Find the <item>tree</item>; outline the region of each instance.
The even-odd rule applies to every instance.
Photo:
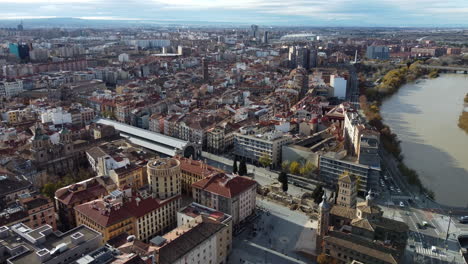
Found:
[[[55,193],[55,191],[59,188],[58,185],[52,182],[44,184],[43,189],[42,187],[42,192],[43,194],[51,199],[54,199]]]
[[[237,157],[236,156],[233,163],[233,167],[232,172],[234,173],[238,173],[237,161]]]
[[[285,181],[287,181],[287,173],[283,171],[278,175],[278,181],[281,183]]]
[[[264,153],[259,159],[259,161],[262,165],[263,167],[267,167],[271,165],[272,161],[268,154],[266,153]]]
[[[307,161],[300,169],[300,174],[303,176],[309,176],[310,173],[315,170],[315,166],[311,163],[313,162]]]
[[[294,162],[291,162],[289,169],[290,173],[295,174],[296,174],[296,175],[300,173],[300,163],[296,161],[292,161]]]
[[[286,160],[287,161],[283,161],[281,165],[282,169],[282,170],[287,172],[289,171],[290,161]]]
[[[285,192],[287,192],[288,188],[288,174],[286,172],[282,171],[278,176],[278,180],[282,185],[282,190]]]
[[[247,168],[246,164],[245,159],[242,159],[240,162],[238,172],[239,175],[243,176],[247,174]]]
[[[318,204],[322,201],[322,198],[324,194],[324,191],[322,185],[318,185],[314,190],[312,193],[312,197],[315,203]]]
[[[317,258],[317,263],[320,264],[333,264],[337,263],[337,261],[331,257],[325,254],[326,253],[321,253]]]
[[[283,181],[282,184],[282,188],[283,192],[287,192],[288,188],[288,182],[286,177],[286,181]]]

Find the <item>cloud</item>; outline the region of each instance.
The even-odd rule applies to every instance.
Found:
[[[126,20],[130,19],[155,20],[228,21],[232,22],[278,24],[299,24],[324,25],[329,21],[339,22],[343,25],[432,25],[460,24],[468,25],[468,20],[465,16],[468,12],[468,0],[447,0],[443,2],[439,0],[325,0],[292,0],[288,1],[280,0],[0,0],[1,12],[11,15],[1,17],[14,17],[18,19],[34,16],[57,17],[76,17],[90,19],[115,19]]]

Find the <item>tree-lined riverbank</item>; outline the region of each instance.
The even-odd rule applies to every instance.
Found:
[[[413,82],[429,73],[427,70],[418,67],[419,61],[402,67],[391,70],[381,79],[380,83],[372,89],[366,90],[366,95],[360,97],[360,105],[370,124],[377,128],[381,134],[381,140],[383,147],[399,161],[398,167],[402,175],[406,177],[407,182],[412,185],[417,187],[420,191],[426,193],[432,198],[434,198],[434,193],[423,185],[416,171],[410,168],[405,164],[399,140],[396,134],[392,132],[389,126],[384,123],[380,111],[380,107],[383,101],[397,92],[404,84]],[[432,73],[430,77],[436,77],[436,74]]]
[[[458,125],[461,129],[463,129],[467,134],[468,132],[468,112],[466,108],[468,108],[468,93],[467,93],[464,98],[465,108],[461,114],[459,118]]]

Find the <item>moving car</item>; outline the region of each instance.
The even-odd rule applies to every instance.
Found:
[[[466,224],[468,223],[468,216],[463,216],[459,218],[459,223]]]

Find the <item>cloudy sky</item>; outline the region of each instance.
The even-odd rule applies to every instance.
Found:
[[[468,0],[318,0],[0,0],[0,19],[10,19],[56,17],[71,17],[92,19],[147,20],[189,21],[227,22],[268,24],[277,25],[332,25],[355,26],[406,26],[463,25],[468,26]]]

